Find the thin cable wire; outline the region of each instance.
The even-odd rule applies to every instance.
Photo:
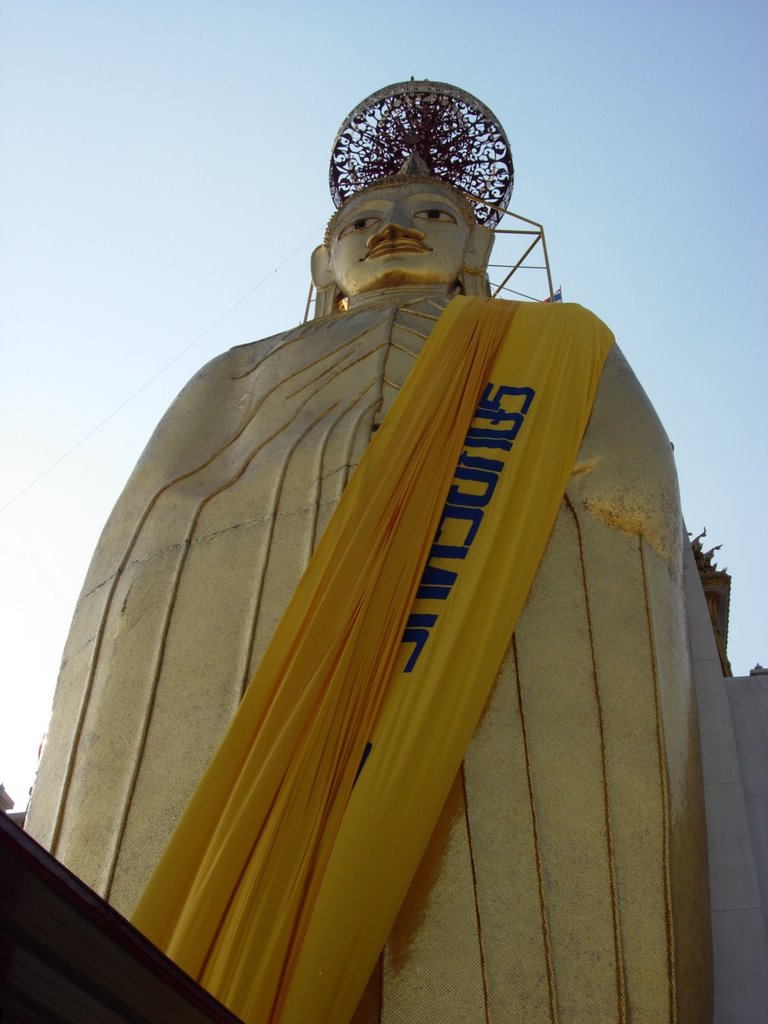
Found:
[[[7,509],[105,425],[181,358],[260,288],[272,275],[276,273],[324,229],[324,225],[315,230],[283,260],[187,345],[98,423],[5,503],[0,508],[0,514]]]

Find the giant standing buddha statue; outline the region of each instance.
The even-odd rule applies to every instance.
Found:
[[[681,584],[683,532],[671,446],[650,403],[604,324],[578,305],[491,300],[486,273],[495,228],[512,192],[512,163],[506,136],[491,112],[468,93],[440,83],[410,81],[375,93],[349,115],[335,141],[330,176],[337,210],[312,258],[316,317],[285,334],[236,348],[210,362],[186,386],[157,427],[104,530],[79,600],[62,665],[47,743],[28,818],[28,830],[246,1022],[486,1023],[703,1022],[711,1017],[707,877],[698,747]]]

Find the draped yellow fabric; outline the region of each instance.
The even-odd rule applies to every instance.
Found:
[[[601,322],[576,305],[540,306],[461,297],[450,302],[345,491],[236,716],[161,859],[133,919],[138,928],[247,1023],[348,1021],[391,926],[481,713],[551,531],[589,415],[611,335]]]

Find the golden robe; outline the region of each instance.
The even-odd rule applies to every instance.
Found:
[[[709,996],[706,868],[697,743],[681,588],[681,522],[670,445],[650,405],[617,349],[605,367],[588,428],[552,536],[487,708],[355,1022],[594,1021],[705,1021]],[[159,425],[105,528],[81,596],[65,654],[49,738],[27,826],[61,859],[123,912],[130,913],[194,786],[219,742],[342,489],[445,302],[430,296],[394,301],[391,293],[368,296],[356,309],[232,351],[211,362],[190,382]]]

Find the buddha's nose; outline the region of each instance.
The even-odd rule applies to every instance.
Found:
[[[382,242],[402,238],[406,238],[418,241],[422,240],[426,237],[424,233],[413,227],[405,227],[396,221],[393,215],[387,223],[368,239],[367,243],[368,249]]]

